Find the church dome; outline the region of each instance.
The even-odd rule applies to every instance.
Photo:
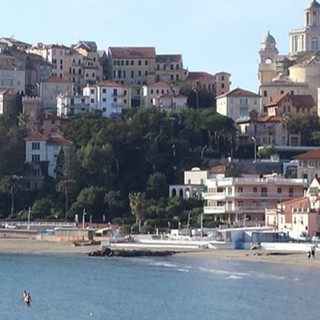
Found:
[[[265,38],[264,42],[267,43],[272,44],[276,44],[275,38],[268,32],[267,36]]]
[[[320,4],[315,0],[312,0],[312,1],[308,9],[317,8],[319,9],[320,8]]]

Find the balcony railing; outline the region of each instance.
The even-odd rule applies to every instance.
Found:
[[[209,200],[217,200],[238,199],[254,199],[258,198],[267,199],[289,199],[302,196],[302,193],[280,193],[274,192],[276,193],[264,192],[239,192],[228,194],[224,192],[212,193],[208,192],[207,193],[203,193],[203,195],[204,199]]]
[[[234,207],[228,206],[205,206],[204,209],[204,213],[207,214],[215,214],[234,213],[241,213],[239,214],[246,213],[250,213],[248,214],[257,213],[265,213],[266,207],[264,206],[238,206]]]

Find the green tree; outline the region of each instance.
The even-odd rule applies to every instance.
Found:
[[[153,173],[155,174],[150,175],[148,181],[146,190],[146,194],[148,198],[152,198],[157,200],[161,198],[162,197],[167,197],[168,195],[168,186],[169,188],[165,175],[159,172]]]
[[[136,223],[138,223],[139,228],[139,232],[141,232],[142,222],[145,216],[147,207],[147,202],[146,198],[145,193],[141,192],[135,192],[133,193],[129,193],[129,202],[132,214],[134,215],[136,219]]]
[[[19,190],[23,189],[24,187],[24,183],[23,176],[13,175],[9,175],[2,177],[0,181],[0,190],[6,193],[9,193],[11,197],[11,216],[13,216],[15,208],[15,196]]]

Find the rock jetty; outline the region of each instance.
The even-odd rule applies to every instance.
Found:
[[[96,250],[88,253],[87,255],[89,256],[96,257],[129,257],[150,256],[170,256],[176,253],[178,253],[177,251],[163,250],[151,250],[141,249],[137,250],[127,249],[112,249],[107,247],[100,250]]]

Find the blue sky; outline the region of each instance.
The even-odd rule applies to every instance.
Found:
[[[231,73],[232,88],[239,87],[256,92],[258,89],[257,70],[259,58],[258,53],[261,42],[269,30],[276,40],[278,49],[281,54],[287,54],[289,49],[289,30],[304,27],[304,9],[310,4],[310,0],[146,0],[57,0],[53,1],[33,0],[19,0],[13,9],[12,0],[1,0],[2,16],[0,22],[1,36],[6,37],[14,36],[15,39],[34,44],[38,42],[70,45],[82,40],[95,40],[100,50],[107,50],[109,46],[154,46],[158,54],[183,54],[184,66],[191,71],[206,71],[213,74],[222,71]]]

